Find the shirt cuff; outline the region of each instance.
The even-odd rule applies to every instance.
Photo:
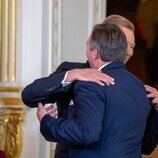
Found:
[[[66,79],[69,71],[67,71],[62,81],[61,82],[61,83],[63,86],[64,87],[71,84],[73,82],[65,82]]]

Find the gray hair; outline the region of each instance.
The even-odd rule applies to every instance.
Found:
[[[94,26],[92,32],[89,44],[90,44],[90,46],[91,50],[96,49],[100,54],[100,56],[102,60],[107,62],[112,61],[119,61],[123,62],[125,60],[125,56],[127,51],[127,42],[126,37],[122,30],[116,25],[112,24],[105,24],[101,23],[103,24],[98,24]]]

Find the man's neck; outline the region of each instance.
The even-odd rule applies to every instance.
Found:
[[[111,63],[111,61],[109,62],[104,61],[100,58],[97,58],[97,59],[93,61],[90,65],[90,67],[96,69],[100,69],[100,67],[104,67],[104,65],[106,65],[110,63]]]

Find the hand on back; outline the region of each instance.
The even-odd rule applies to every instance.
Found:
[[[101,85],[114,85],[115,83],[114,84],[114,79],[111,77],[107,75],[96,69],[88,68],[84,68],[86,69],[74,69],[69,71],[68,74],[66,81],[68,82],[72,82],[76,80],[87,81],[93,82],[97,83]]]

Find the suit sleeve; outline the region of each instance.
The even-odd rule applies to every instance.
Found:
[[[102,131],[102,126],[105,108],[105,99],[103,95],[96,85],[91,83],[92,84],[87,84],[80,81],[79,84],[75,85],[75,97],[74,112],[73,119],[53,118],[49,115],[45,115],[43,119],[41,120],[40,129],[42,134],[45,138],[46,140],[51,141],[67,143],[74,144],[80,144],[85,145],[99,140],[101,131]]]
[[[42,104],[48,103],[52,103],[57,101],[57,100],[62,96],[58,94],[60,94],[68,92],[71,85],[64,87],[63,86],[61,83],[62,79],[63,80],[65,74],[71,67],[66,65],[69,64],[66,62],[62,64],[61,64],[54,73],[48,76],[49,77],[44,77],[36,80],[27,86],[26,86],[22,92],[21,96],[23,101],[27,106],[32,107],[36,107],[38,102],[44,103]]]
[[[147,120],[147,123],[145,131],[143,140],[142,145],[142,154],[148,155],[152,153],[156,147],[158,143],[158,111],[155,110],[154,107],[152,108]]]

